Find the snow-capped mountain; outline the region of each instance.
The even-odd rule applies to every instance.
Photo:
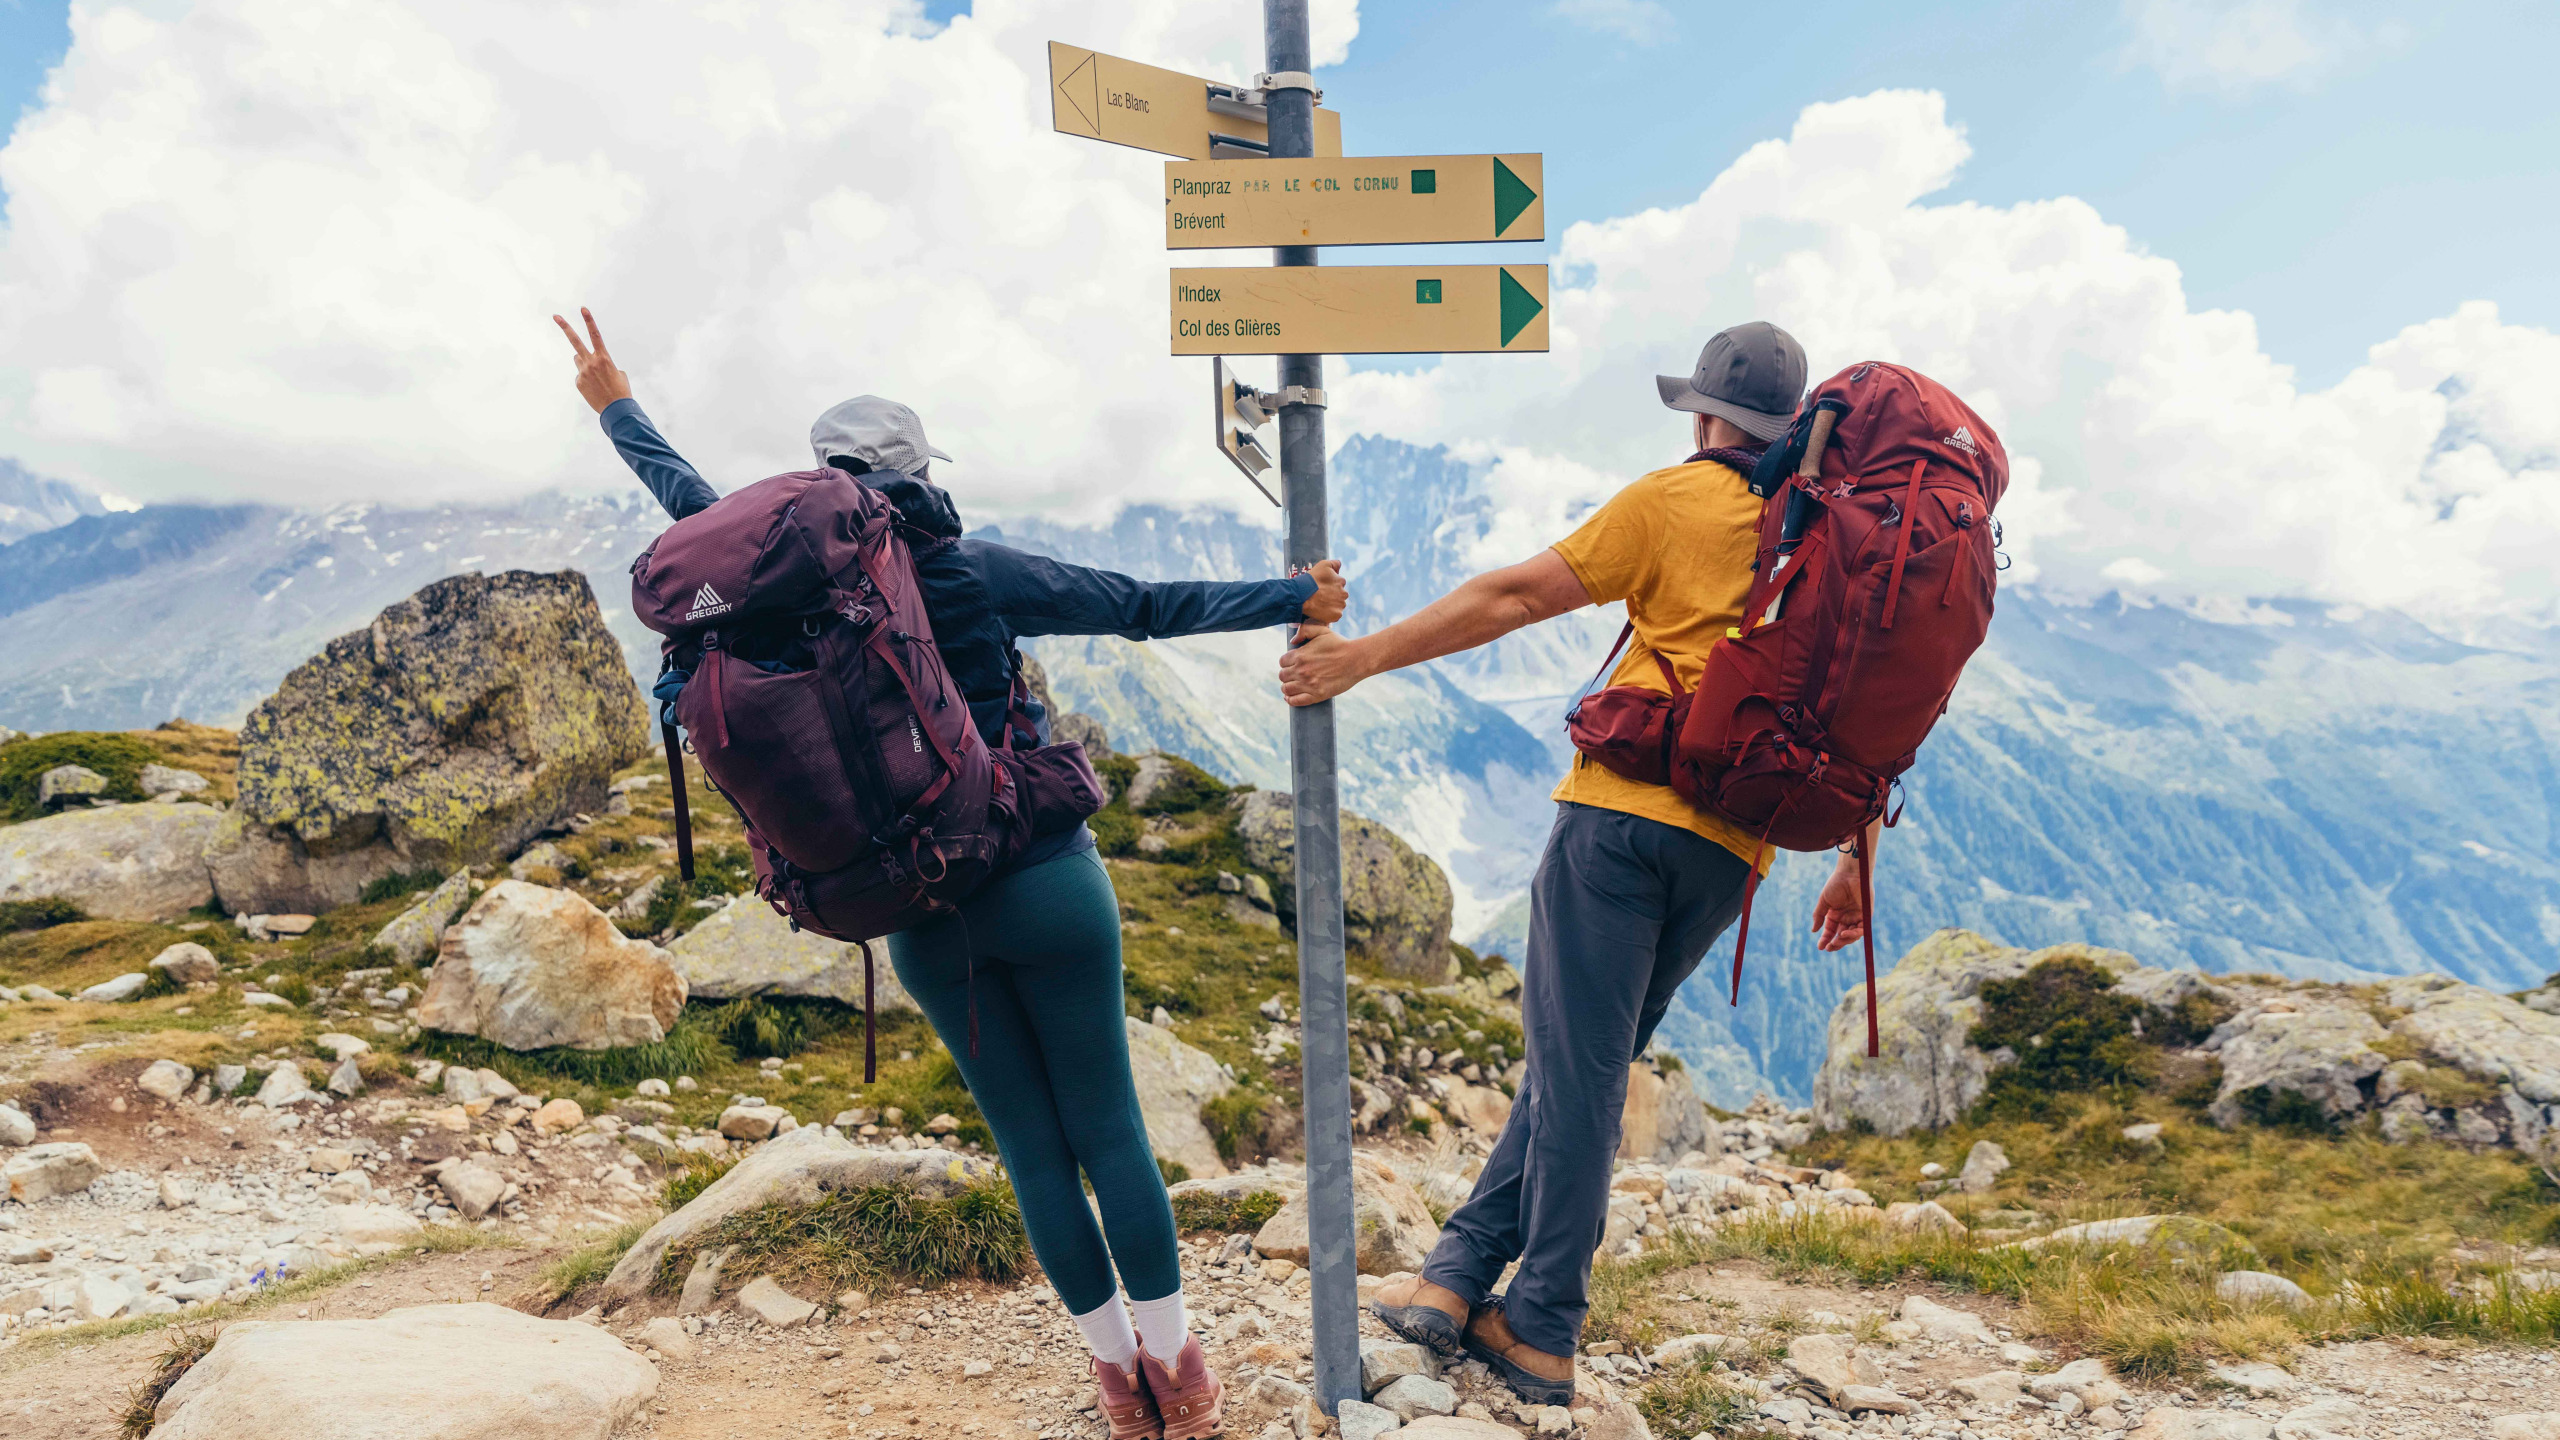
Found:
[[[2107,602],[2079,606],[2014,589],[1908,784],[1908,813],[1886,842],[1878,879],[1882,942],[1890,957],[1942,925],[1967,925],[2022,945],[2085,938],[2164,963],[2333,976],[2436,969],[2488,985],[2519,988],[2560,967],[2560,634],[2520,628],[2453,638],[2398,615],[2275,602],[2223,613]],[[0,614],[8,618],[0,722],[29,729],[147,726],[174,715],[233,722],[320,644],[437,577],[464,569],[583,568],[639,673],[655,669],[655,643],[629,616],[624,568],[665,522],[647,500],[541,497],[503,508],[293,510],[170,506],[82,516],[0,548]],[[1460,936],[1517,954],[1525,886],[1553,812],[1544,796],[1566,761],[1560,713],[1615,634],[1617,617],[1590,611],[1356,691],[1340,705],[1345,799],[1442,860],[1458,892]],[[1182,752],[1241,782],[1287,786],[1286,712],[1277,695],[1275,632],[1134,645],[1114,639],[1034,642],[1062,701],[1101,717],[1120,746]],[[1801,1099],[1821,1058],[1823,1018],[1860,971],[1856,954],[1817,956],[1802,928],[1828,860],[1789,856],[1763,889],[1739,1008],[1724,1002],[1731,940],[1706,962],[1663,1028],[1719,1100],[1738,1102],[1761,1085]],[[1333,462],[1336,548],[1353,570],[1355,630],[1408,613],[1472,571],[1494,517],[1475,470],[1444,453],[1366,437],[1345,442]],[[1083,562],[1158,578],[1241,578],[1277,573],[1276,531],[1259,519],[1134,505],[1102,527],[1005,518],[979,531]]]
[[[112,508],[105,498],[69,482],[39,476],[8,459],[0,457],[0,546],[69,523],[82,516],[104,514]]]

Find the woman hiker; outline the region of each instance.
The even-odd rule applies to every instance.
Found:
[[[1189,1440],[1219,1432],[1224,1389],[1187,1326],[1173,1214],[1136,1099],[1126,1044],[1119,905],[1089,829],[1041,839],[951,914],[888,937],[894,971],[945,1040],[995,1137],[1037,1258],[1088,1343],[1112,1440]],[[963,537],[917,571],[942,657],[966,695],[987,744],[1001,746],[1017,636],[1114,634],[1137,640],[1340,619],[1348,591],[1335,560],[1294,578],[1251,582],[1147,582]],[[815,461],[854,474],[889,496],[907,522],[935,536],[960,537],[960,523],[946,493],[929,483],[934,450],[909,407],[868,394],[829,408],[810,430]],[[713,504],[719,495],[663,438],[635,401],[588,311],[585,338],[556,315],[575,352],[577,386],[626,463],[677,520]],[[979,1043],[967,1047],[969,975],[975,963]],[[1029,710],[1045,744],[1049,719],[1035,700]]]

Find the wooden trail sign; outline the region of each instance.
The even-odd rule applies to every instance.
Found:
[[[1306,159],[1243,159],[1170,162],[1165,166],[1167,247],[1173,249],[1354,244],[1455,243],[1544,240],[1542,157],[1537,154]]]
[[[1252,156],[1268,147],[1266,106],[1243,98],[1254,91],[1051,41],[1049,47],[1053,128],[1059,132],[1147,150],[1183,159],[1206,160],[1217,154]],[[1315,111],[1318,154],[1341,155],[1340,114],[1320,108]]]
[[[1548,267],[1535,265],[1175,268],[1170,274],[1172,351],[1173,355],[1542,352],[1548,348]]]

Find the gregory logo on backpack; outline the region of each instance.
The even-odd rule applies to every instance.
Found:
[[[1971,435],[1968,427],[1959,426],[1954,432],[1942,438],[1941,443],[1978,457],[1980,453],[1979,447]]]
[[[719,615],[727,612],[732,607],[721,598],[710,584],[704,583],[696,593],[693,600],[693,607],[686,616],[688,622]]]

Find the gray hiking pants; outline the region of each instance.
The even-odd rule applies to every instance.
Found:
[[[1551,1355],[1575,1354],[1587,1311],[1590,1268],[1604,1229],[1631,1062],[1642,1054],[1680,985],[1740,911],[1748,865],[1723,847],[1689,831],[1621,812],[1563,803],[1536,875],[1521,997],[1528,1067],[1513,1109],[1469,1200],[1452,1215],[1422,1274],[1474,1304],[1482,1303],[1511,1260],[1520,1261],[1503,1303],[1511,1329],[1524,1342]]]

